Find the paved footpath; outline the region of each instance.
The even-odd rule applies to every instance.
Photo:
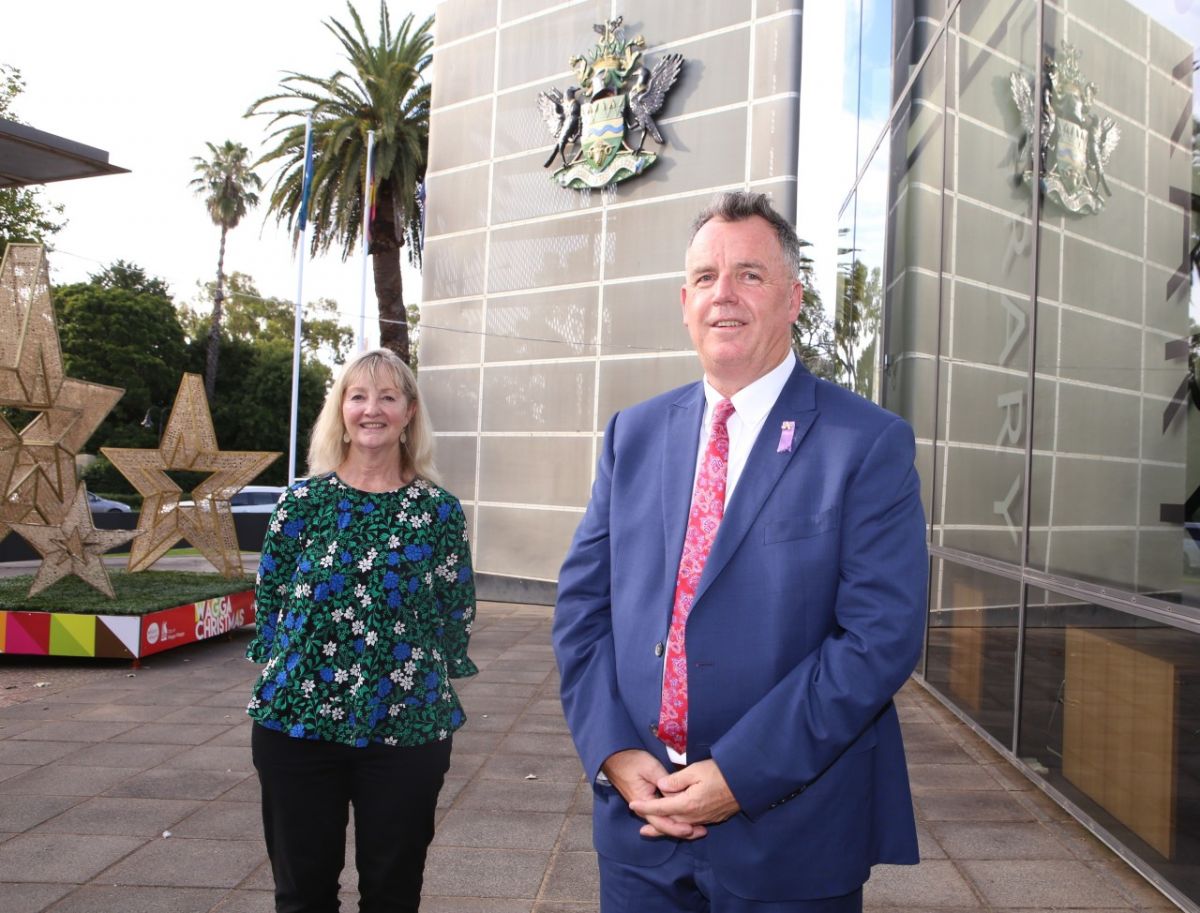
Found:
[[[249,628],[150,658],[135,673],[127,663],[0,656],[0,911],[7,913],[265,913],[273,908],[244,708],[257,668],[243,659]],[[550,610],[544,607],[483,603],[470,649],[482,674],[459,684],[470,722],[458,733],[426,876],[424,913],[593,913],[598,909],[596,862],[590,846],[590,795],[561,715],[549,638]],[[877,868],[866,889],[867,909],[876,913],[973,913],[977,911],[1168,911],[1176,909],[1043,795],[914,682],[898,698],[909,754],[924,861],[919,867]],[[345,877],[344,909],[357,908],[352,863]]]

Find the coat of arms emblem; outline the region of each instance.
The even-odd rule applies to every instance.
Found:
[[[1084,78],[1079,68],[1079,51],[1064,42],[1060,61],[1048,56],[1045,60],[1041,100],[1040,147],[1042,164],[1041,187],[1044,194],[1069,212],[1078,214],[1099,213],[1112,193],[1105,175],[1105,168],[1120,139],[1120,131],[1113,118],[1095,113],[1096,85]],[[1011,92],[1028,139],[1034,135],[1036,104],[1032,82],[1018,72],[1010,75]],[[1023,177],[1026,184],[1033,181],[1031,144]]]
[[[684,60],[680,54],[666,54],[650,68],[643,61],[644,40],[641,35],[625,40],[622,16],[593,26],[601,37],[589,54],[574,56],[569,62],[580,84],[561,91],[556,88],[538,94],[538,107],[556,143],[543,167],[550,167],[557,159],[561,163],[551,176],[562,187],[576,189],[600,188],[642,173],[657,160],[657,154],[643,150],[648,134],[659,144],[665,142],[653,119],[679,75]],[[641,131],[635,147],[631,138]]]

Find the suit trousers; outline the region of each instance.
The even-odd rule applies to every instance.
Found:
[[[668,860],[658,866],[639,866],[617,862],[599,855],[601,913],[737,913],[862,913],[863,889],[839,897],[771,902],[750,900],[733,894],[722,886],[710,867],[704,837],[694,841],[682,841]],[[796,859],[796,865],[804,865],[804,859]]]
[[[413,747],[393,747],[375,743],[361,747],[297,738],[254,724],[252,728],[252,755],[261,785],[264,835],[274,877],[276,913],[338,913],[339,878],[344,865],[349,807],[354,808],[355,852],[361,913],[407,913],[418,910],[428,845],[433,837],[436,802],[450,759],[451,739]]]

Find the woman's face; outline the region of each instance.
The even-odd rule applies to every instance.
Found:
[[[378,387],[367,373],[351,381],[344,391],[342,405],[343,422],[350,439],[350,448],[370,451],[398,449],[400,436],[411,420],[416,407],[392,381],[380,372]]]

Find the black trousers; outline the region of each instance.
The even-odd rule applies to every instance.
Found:
[[[261,783],[264,836],[275,879],[276,913],[338,913],[339,876],[344,866],[348,810],[354,808],[356,860],[361,913],[408,913],[418,911],[427,849],[433,837],[436,802],[450,759],[451,739],[415,747],[392,747],[376,744],[358,748],[321,741],[293,738],[256,724],[252,728],[252,756]]]

